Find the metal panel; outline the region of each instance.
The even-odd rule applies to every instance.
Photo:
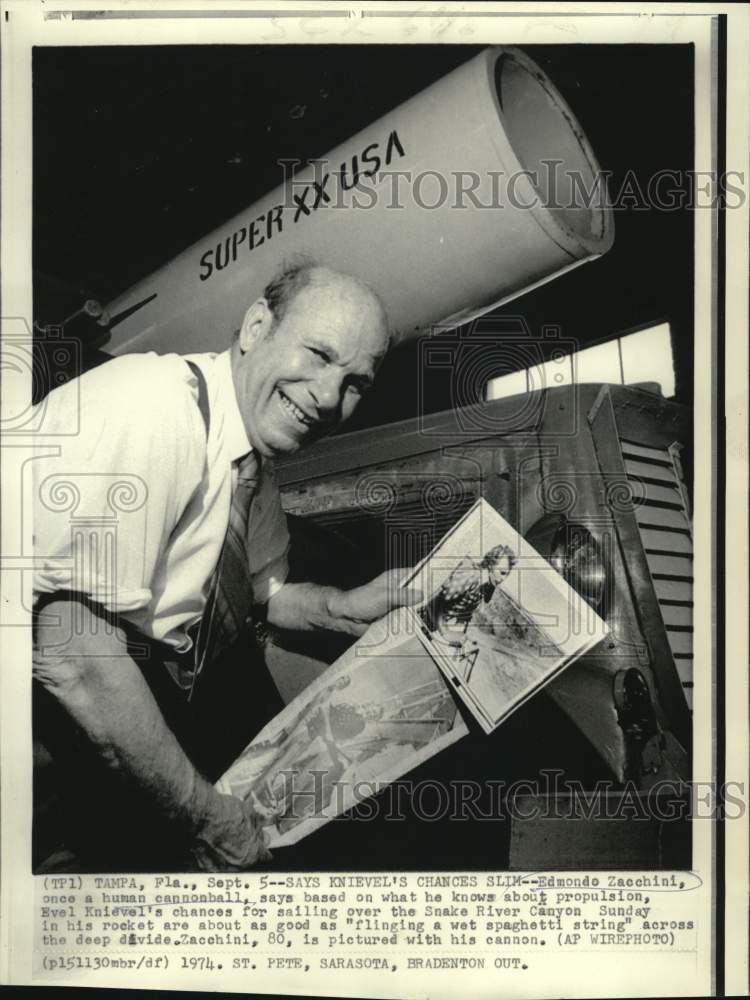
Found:
[[[678,673],[683,683],[683,687],[691,691],[693,687],[693,658],[688,656],[678,656],[676,660],[676,665]],[[685,694],[689,702],[692,696]]]
[[[647,560],[652,573],[662,576],[678,577],[688,579],[693,579],[693,563],[691,558],[687,556],[655,555],[647,552]]]
[[[692,584],[688,582],[675,581],[656,578],[654,580],[654,587],[659,601],[668,600],[673,600],[683,602],[688,602],[692,601]]]
[[[644,448],[644,458],[648,457],[648,452],[661,449],[666,452],[676,442],[686,442],[690,440],[691,411],[686,408],[667,401],[658,394],[629,387],[609,386],[609,392],[620,440],[628,443],[626,447],[631,448],[630,442]]]
[[[672,485],[675,483],[675,478],[671,463],[654,461],[649,463],[630,460],[626,457],[625,460],[625,466],[626,472],[629,478],[641,479],[656,479]],[[623,455],[625,453],[623,444]]]
[[[321,475],[348,474],[360,469],[431,453],[440,453],[442,449],[455,445],[472,446],[522,447],[527,437],[543,419],[545,409],[558,405],[558,398],[551,392],[539,394],[538,404],[533,408],[526,407],[519,415],[518,400],[504,399],[466,408],[460,411],[445,411],[420,418],[401,421],[378,428],[338,435],[274,462],[278,482],[281,487],[311,480]],[[479,416],[485,423],[503,428],[502,438],[481,427]]]
[[[693,659],[678,659],[676,661],[677,670],[682,682],[683,689],[687,703],[691,711],[693,710],[693,691],[694,687],[693,676]]]
[[[661,609],[664,622],[668,629],[671,626],[686,627],[692,627],[693,621],[693,609],[691,604],[677,605],[662,604]]]
[[[674,654],[687,654],[692,655],[692,643],[693,639],[692,632],[684,632],[668,630],[668,637],[672,650]],[[678,658],[678,672],[680,661]]]
[[[692,554],[692,542],[690,536],[685,532],[666,531],[641,527],[641,537],[647,553],[653,551]]]
[[[661,464],[670,464],[662,449],[646,447],[620,437],[622,453],[625,458],[633,457],[643,459]]]
[[[655,686],[672,730],[685,748],[691,745],[692,727],[686,699],[661,615],[661,610],[654,596],[668,598],[671,594],[661,594],[652,579],[640,532],[641,524],[672,527],[688,531],[688,524],[682,510],[623,503],[622,486],[625,471],[620,439],[647,441],[657,440],[657,448],[642,447],[652,458],[660,445],[666,448],[674,439],[670,425],[678,426],[682,418],[662,400],[647,397],[645,393],[621,391],[614,395],[608,386],[603,385],[588,415],[608,502],[615,524],[642,632],[648,642]],[[681,587],[687,589],[674,594],[674,599],[692,600],[691,584],[668,583],[666,589]],[[640,402],[638,406],[631,405],[634,400]]]
[[[683,687],[687,682],[692,688],[693,666],[693,658],[689,656],[678,656],[676,663],[677,669],[680,676],[683,681]]]
[[[679,492],[675,486],[668,487],[647,482],[643,482],[635,481],[635,495],[644,498],[644,503],[647,507],[652,504],[668,504],[676,507],[682,510],[682,502]]]
[[[652,527],[665,527],[680,531],[689,532],[689,525],[686,517],[682,510],[656,507],[644,504],[635,505],[634,513],[639,525],[644,525]]]

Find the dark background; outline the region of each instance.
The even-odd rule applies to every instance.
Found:
[[[103,304],[277,185],[282,178],[278,160],[316,158],[480,51],[480,46],[434,45],[286,46],[214,46],[39,48],[34,51],[34,311],[37,324],[61,323],[90,296]],[[559,326],[562,337],[590,344],[652,321],[668,319],[673,331],[679,400],[692,400],[693,290],[693,222],[691,212],[637,207],[637,196],[616,212],[615,246],[606,256],[514,301],[495,316],[522,316],[534,336],[544,323]],[[693,162],[693,49],[686,45],[534,45],[522,47],[547,73],[575,112],[604,171],[611,171],[610,194],[615,197],[630,171],[645,193],[650,178],[662,169],[689,171]],[[352,429],[415,416],[420,381],[422,412],[446,409],[453,404],[440,373],[422,372],[417,342],[393,351],[379,384],[347,428]],[[81,336],[85,354],[95,331],[71,328]]]

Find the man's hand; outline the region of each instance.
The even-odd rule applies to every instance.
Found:
[[[329,611],[332,619],[337,622],[337,630],[358,636],[362,635],[373,621],[378,620],[396,608],[415,604],[421,601],[423,596],[421,590],[399,587],[400,582],[409,571],[404,569],[395,569],[384,572],[366,584],[348,591],[339,591],[334,593],[329,600]]]
[[[203,871],[245,871],[259,862],[270,860],[271,855],[267,848],[263,827],[269,823],[269,817],[256,807],[256,801],[245,802],[232,796],[217,793],[212,790],[210,804],[200,831],[194,836],[191,847],[191,855],[197,867]]]
[[[401,580],[409,573],[409,569],[393,569],[383,573],[365,585],[346,591],[310,583],[285,584],[270,600],[268,606],[268,621],[279,628],[291,630],[328,630],[344,632],[356,636],[362,635],[371,623],[383,617],[390,611],[398,607],[417,603],[422,600],[422,591],[398,586]]]

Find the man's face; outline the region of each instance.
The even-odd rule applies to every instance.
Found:
[[[233,377],[240,410],[251,445],[265,456],[289,454],[327,433],[350,416],[371,384],[388,344],[382,311],[369,292],[350,282],[333,280],[325,284],[312,284],[302,289],[290,303],[281,321],[276,324],[263,299],[250,308],[240,333],[239,348],[233,353]]]

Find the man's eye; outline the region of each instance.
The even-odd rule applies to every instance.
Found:
[[[316,348],[310,347],[309,351],[324,362],[328,363],[330,359],[329,355],[324,351]]]

